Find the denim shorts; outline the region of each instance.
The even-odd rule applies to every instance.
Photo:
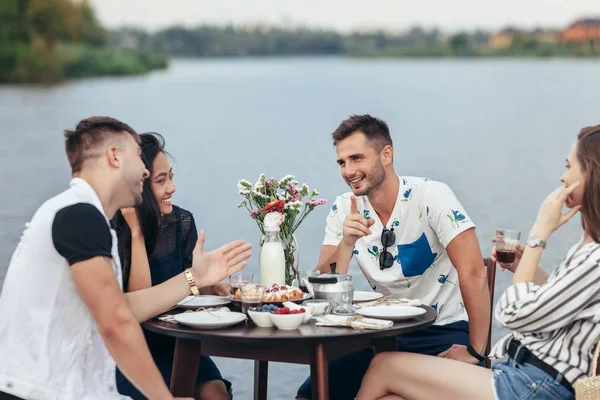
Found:
[[[494,395],[496,400],[575,400],[574,393],[563,386],[557,380],[538,368],[528,364],[518,364],[510,357],[509,360],[505,362],[496,363],[492,368],[493,373],[492,378],[492,384]]]

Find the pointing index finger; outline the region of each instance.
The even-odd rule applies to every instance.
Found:
[[[352,195],[350,197],[351,204],[350,213],[353,214],[358,214],[357,204],[356,197]]]

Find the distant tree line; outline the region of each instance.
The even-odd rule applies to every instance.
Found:
[[[105,47],[107,40],[107,31],[98,21],[94,11],[88,0],[79,1],[67,0],[0,0],[0,83],[46,83],[58,81],[66,77],[121,73],[138,73],[150,68],[152,63],[156,68],[161,64],[166,65],[164,59],[110,50]]]
[[[446,37],[437,29],[427,30],[416,27],[405,33],[395,35],[384,32],[355,33],[343,34],[333,31],[299,28],[294,30],[259,26],[252,28],[202,26],[195,28],[173,27],[161,30],[153,34],[134,28],[124,28],[109,32],[108,37],[109,45],[121,48],[130,48],[178,57],[216,57],[294,55],[336,55],[369,56],[384,55],[407,49],[419,50],[436,54],[446,53],[450,56],[454,50],[459,53],[463,50],[460,46],[454,48],[450,47],[452,37]],[[486,32],[479,31],[471,34],[460,34],[466,41],[475,46],[486,44],[488,36]]]
[[[306,28],[286,29],[265,26],[245,27],[234,27],[202,26],[191,28],[175,26],[152,33],[137,28],[122,28],[108,33],[108,45],[120,48],[134,49],[177,57],[233,57],[256,56],[325,55],[342,55],[358,57],[499,57],[587,56],[593,54],[583,53],[575,47],[559,43],[545,43],[532,38],[522,39],[518,36],[512,45],[503,49],[489,48],[488,43],[491,34],[485,31],[461,32],[450,35],[443,34],[437,29],[426,29],[415,27],[403,33],[376,32],[356,32],[345,34],[333,31]]]

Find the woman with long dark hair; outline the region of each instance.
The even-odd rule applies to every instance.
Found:
[[[382,353],[374,358],[362,382],[357,400],[387,399],[414,400],[441,398],[448,400],[476,399],[481,400],[519,400],[574,399],[573,385],[580,379],[591,374],[596,367],[593,363],[593,354],[600,337],[600,125],[581,130],[566,160],[566,170],[560,179],[563,185],[551,193],[542,204],[522,254],[510,270],[514,272],[512,284],[499,299],[496,308],[496,318],[501,325],[511,329],[511,334],[500,340],[492,350],[493,358],[508,356],[508,361],[498,363],[490,370],[444,358],[405,353]],[[543,250],[551,234],[577,213],[581,212],[584,236],[568,252],[565,259],[550,275],[538,264]],[[562,214],[563,206],[571,209]]]
[[[165,150],[164,138],[158,133],[145,133],[140,135],[142,154],[145,165],[151,176],[144,181],[143,201],[140,206],[119,211],[113,220],[118,237],[119,251],[123,272],[123,285],[125,291],[135,291],[159,284],[182,272],[192,264],[192,253],[198,239],[198,235],[192,213],[172,204],[172,197],[175,192],[174,176],[168,154]],[[217,367],[210,358],[203,356],[200,364],[195,395],[195,399],[230,399],[231,384],[222,377]],[[154,359],[168,386],[170,382],[174,355],[175,339],[145,331],[145,336]],[[136,400],[145,398],[117,369],[117,385],[120,393],[131,397]],[[228,295],[230,290],[229,284],[221,283],[201,290],[202,294]]]

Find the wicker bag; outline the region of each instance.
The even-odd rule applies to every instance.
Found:
[[[576,381],[574,387],[577,400],[600,400],[600,365],[598,361],[600,352],[600,341],[596,347],[592,364],[593,368],[592,375],[588,377],[582,378]]]

